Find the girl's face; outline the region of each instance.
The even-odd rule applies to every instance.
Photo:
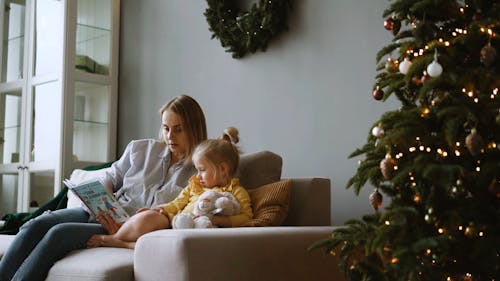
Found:
[[[210,163],[205,159],[201,157],[194,162],[197,172],[196,176],[199,180],[202,186],[206,188],[212,188],[218,186],[222,186],[226,185],[226,181],[225,177],[226,173],[224,169],[224,163],[215,166]]]
[[[188,132],[185,129],[184,121],[181,116],[171,111],[167,110],[162,113],[162,134],[164,142],[167,144],[169,149],[172,153],[175,162],[181,159],[183,159],[189,150],[189,145],[190,145]]]

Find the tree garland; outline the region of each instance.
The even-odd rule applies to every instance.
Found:
[[[270,40],[283,31],[288,29],[287,22],[290,5],[290,0],[259,0],[257,4],[253,4],[251,8],[247,11],[241,11],[235,0],[207,0],[208,7],[204,13],[209,25],[209,30],[213,33],[212,39],[216,37],[220,39],[222,47],[228,52],[232,53],[232,58],[240,58],[249,52],[255,53],[258,50],[265,51]]]

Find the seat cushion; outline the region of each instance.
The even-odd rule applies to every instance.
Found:
[[[0,259],[4,254],[11,243],[14,240],[15,236],[16,235],[0,235]]]
[[[46,281],[106,281],[117,280],[121,281],[134,280],[133,264],[134,256],[134,251],[129,249],[115,248],[104,248],[97,248],[73,251],[64,258],[55,263],[49,272]]]

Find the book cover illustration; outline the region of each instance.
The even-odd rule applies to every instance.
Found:
[[[108,214],[118,223],[122,223],[130,217],[126,211],[121,206],[114,196],[110,194],[99,180],[94,180],[76,185],[68,180],[64,180],[63,182],[86,206],[94,217],[101,215]]]

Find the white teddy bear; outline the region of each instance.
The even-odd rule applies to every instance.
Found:
[[[228,216],[240,214],[240,206],[236,198],[230,192],[220,192],[209,190],[201,194],[197,200],[192,214],[184,213],[180,213],[173,217],[172,228],[176,229],[191,228],[211,228],[215,227],[211,222],[210,218],[214,215],[218,214]]]

